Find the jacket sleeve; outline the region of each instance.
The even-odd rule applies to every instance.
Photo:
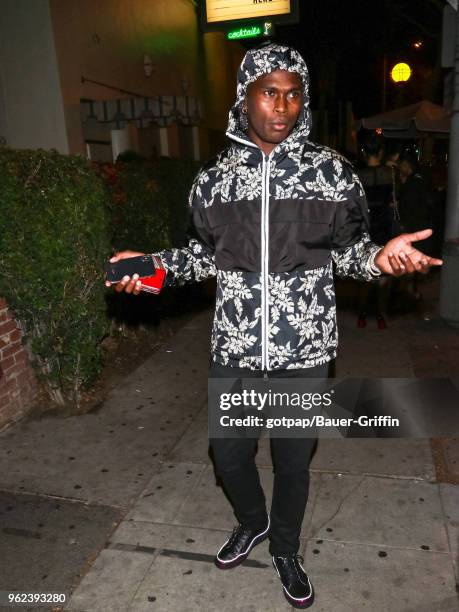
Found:
[[[341,184],[345,184],[345,188],[342,193],[342,199],[337,204],[332,226],[332,248],[331,253],[337,275],[343,277],[351,277],[355,279],[369,281],[381,275],[380,271],[374,267],[374,257],[382,247],[372,242],[369,233],[369,214],[367,201],[360,181],[355,173],[351,170],[350,166],[344,169],[345,179]]]
[[[200,195],[199,182],[200,174],[198,174],[191,189],[189,199],[189,225],[187,234],[188,242],[186,246],[179,248],[166,249],[152,254],[160,258],[166,270],[166,276],[164,287],[183,284],[190,281],[200,281],[216,275],[215,254],[213,238],[205,216]]]

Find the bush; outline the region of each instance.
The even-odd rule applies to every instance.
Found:
[[[113,251],[120,251],[127,249],[149,253],[176,246],[180,246],[186,242],[186,233],[188,226],[188,196],[190,188],[199,166],[196,162],[163,158],[153,161],[142,160],[128,152],[118,157],[116,164],[103,164],[98,168],[109,186],[111,197],[112,227],[113,233],[111,239]],[[157,326],[164,315],[168,317],[179,315],[190,311],[194,303],[202,301],[202,286],[187,286],[169,288],[158,296],[141,295],[134,298],[128,295],[111,292],[107,294],[108,313],[117,329],[122,325],[135,327],[139,324]]]
[[[116,164],[103,164],[98,166],[100,174],[107,182],[111,196],[112,227],[113,231],[111,239],[113,250],[117,251],[126,249],[150,252],[181,245],[184,241],[188,223],[188,194],[199,165],[193,162],[163,158],[154,162],[142,160],[128,155],[124,157],[120,156]]]
[[[189,192],[195,177],[200,167],[200,163],[187,160],[177,160],[166,158],[162,158],[155,163],[154,168],[154,175],[167,203],[169,215],[169,238],[172,246],[182,246],[186,241],[186,234],[188,227],[189,218],[188,213],[188,202]]]
[[[111,197],[112,231],[111,242],[113,251],[120,251],[126,249],[150,252],[181,245],[186,242],[186,233],[188,226],[188,196],[191,185],[199,167],[195,162],[165,158],[153,161],[143,160],[127,151],[118,157],[116,164],[96,164],[101,175],[108,185]],[[108,314],[116,328],[126,324],[135,327],[139,324],[157,326],[164,313],[168,318],[190,310],[191,302],[200,301],[202,288],[187,285],[162,292],[160,296],[141,295],[136,297],[111,292],[107,294]]]
[[[110,250],[110,237],[107,190],[88,162],[82,157],[61,155],[54,151],[30,150],[16,151],[0,148],[0,267],[0,295],[5,297],[24,327],[40,370],[45,376],[45,382],[52,398],[59,403],[67,401],[79,403],[82,390],[96,378],[101,366],[100,342],[109,329],[104,298],[103,265]]]
[[[184,244],[188,220],[188,193],[198,168],[194,162],[162,159],[152,163],[127,154],[115,164],[92,164],[80,156],[66,156],[42,150],[14,150],[0,147],[0,296],[5,297],[23,326],[39,372],[52,399],[59,404],[80,402],[82,391],[93,383],[101,368],[100,342],[110,329],[110,316],[127,319],[127,310],[131,322],[143,318],[146,310],[154,322],[158,323],[159,311],[172,312],[171,301],[185,309],[187,300],[178,299],[173,290],[153,301],[106,292],[103,281],[103,267],[111,250],[131,249],[150,252]],[[193,295],[193,288],[185,287],[180,295]]]

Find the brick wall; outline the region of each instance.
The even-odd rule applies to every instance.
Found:
[[[37,396],[38,389],[34,373],[29,361],[29,357],[26,347],[21,343],[22,334],[5,300],[0,297],[0,430],[8,424],[21,418],[32,406]]]

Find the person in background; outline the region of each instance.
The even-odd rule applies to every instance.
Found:
[[[396,143],[394,144],[386,144],[384,148],[384,165],[390,168],[397,169],[401,153],[401,149],[400,144]]]
[[[432,222],[429,197],[429,190],[425,180],[420,171],[417,155],[412,150],[407,150],[402,154],[398,165],[400,185],[398,202],[401,228],[407,233],[414,232],[426,227],[432,227]],[[415,271],[406,279],[405,290],[414,302],[422,301],[422,295],[419,290],[420,277]],[[430,255],[432,242],[429,238],[422,242],[423,252]]]
[[[399,178],[398,166],[402,149],[400,143],[390,143],[385,145],[384,150],[384,166],[388,167],[391,171],[392,189],[392,196],[390,205],[393,210],[393,224],[392,235],[397,235],[402,232],[399,219],[398,202],[400,181]]]
[[[389,166],[382,165],[383,149],[383,143],[381,138],[372,132],[363,143],[363,149],[366,166],[356,171],[363,186],[367,198],[370,222],[370,236],[376,244],[384,245],[392,238],[393,212],[391,205],[393,198],[393,172]],[[389,290],[389,277],[383,276],[369,284],[365,283],[359,286],[359,312],[357,325],[361,328],[366,327],[366,319],[372,299],[374,297],[378,329],[383,329],[387,328],[385,312],[386,313]]]

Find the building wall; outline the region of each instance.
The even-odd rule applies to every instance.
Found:
[[[68,153],[68,146],[65,119],[63,109],[53,32],[51,25],[48,0],[2,0],[0,22],[0,112],[0,139],[4,139],[9,146],[16,148],[33,148],[56,149],[62,153]]]
[[[37,395],[37,386],[35,376],[29,361],[29,356],[25,347],[21,341],[22,333],[4,299],[0,298],[0,430],[8,424],[19,419],[32,407]]]
[[[211,129],[223,131],[226,127],[227,113],[235,95],[235,57],[239,60],[242,56],[241,48],[237,43],[226,41],[223,33],[211,33],[203,35],[199,32],[195,6],[192,0],[58,0],[50,0],[50,5],[58,59],[69,142],[71,152],[85,152],[81,128],[79,105],[80,97],[101,100],[123,97],[118,91],[86,82],[82,83],[81,77],[101,82],[142,96],[169,95],[199,96],[204,103],[205,125]],[[144,54],[151,56],[154,67],[151,77],[145,77],[143,65]]]

